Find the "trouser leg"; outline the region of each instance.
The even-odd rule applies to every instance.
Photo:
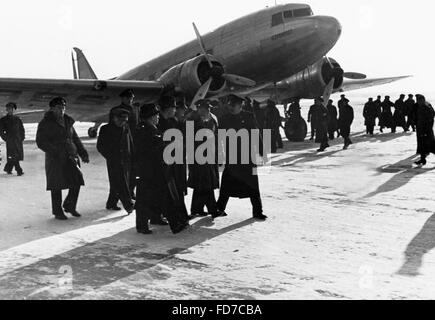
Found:
[[[75,188],[70,188],[67,196],[64,201],[63,206],[65,208],[76,210],[78,200],[80,189],[80,187],[73,187]]]
[[[219,198],[217,202],[217,206],[218,210],[223,211],[225,211],[227,205],[230,197],[225,193],[220,192]]]
[[[271,133],[271,152],[274,153],[277,151],[278,138],[277,137],[276,130],[273,130],[272,128]]]
[[[280,129],[278,128],[276,129],[277,145],[279,149],[282,149],[283,147],[283,143],[282,138],[280,133]]]
[[[4,166],[4,171],[8,173],[10,173],[12,171],[13,167],[12,163],[9,159],[6,163],[5,168]]]
[[[261,194],[256,192],[252,196],[251,194],[250,200],[252,205],[253,211],[253,216],[259,215],[263,213],[262,203],[260,195]]]
[[[193,192],[191,206],[191,213],[192,215],[196,214],[200,214],[203,213],[205,203],[201,192],[195,189]]]
[[[209,214],[212,214],[217,213],[218,210],[214,192],[213,190],[208,190],[210,191],[206,191],[205,196],[205,204],[207,208]]]
[[[15,161],[14,164],[15,169],[18,174],[22,174],[23,172],[23,171],[20,165],[19,161]]]
[[[132,163],[129,178],[129,184],[128,182],[130,196],[131,198],[135,198],[135,190],[137,186],[137,176],[134,163],[133,165]]]
[[[316,129],[315,131],[315,127],[312,121],[311,124],[311,139],[314,139],[315,133]]]
[[[51,190],[51,196],[52,210],[52,214],[56,216],[57,215],[61,215],[65,213],[63,213],[62,204],[62,191],[60,190]]]

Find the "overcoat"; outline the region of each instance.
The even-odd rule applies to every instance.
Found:
[[[417,145],[417,154],[423,155],[427,155],[430,153],[435,153],[435,139],[433,130],[434,120],[435,113],[433,108],[430,103],[426,102],[423,106],[418,106],[416,114]]]
[[[45,165],[47,185],[47,190],[60,190],[78,187],[84,185],[83,175],[80,170],[80,162],[79,157],[86,161],[88,158],[88,154],[76,132],[73,125],[75,121],[69,116],[65,114],[62,119],[57,119],[52,111],[48,111],[44,116],[43,120],[39,123],[36,136],[36,141],[38,148],[45,152]]]
[[[12,115],[8,115],[0,119],[0,135],[2,139],[6,142],[7,155],[7,159],[11,161],[21,161],[24,159],[23,146],[23,142],[25,138],[25,132],[23,124],[21,120],[18,116]]]

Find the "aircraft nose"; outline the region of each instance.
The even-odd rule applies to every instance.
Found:
[[[342,26],[336,18],[327,16],[317,16],[316,19],[315,27],[320,38],[325,44],[329,44],[334,45],[340,37],[342,30]]]

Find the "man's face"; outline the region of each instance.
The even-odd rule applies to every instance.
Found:
[[[202,108],[198,108],[198,113],[200,117],[206,117],[208,116],[210,112],[209,113],[209,109],[201,107]]]
[[[133,94],[132,96],[122,97],[122,102],[123,104],[132,106],[134,101],[134,97],[135,98]]]
[[[128,116],[126,115],[116,115],[118,116],[114,116],[113,121],[114,119],[114,123],[117,127],[121,127],[125,125],[128,121]]]
[[[158,114],[155,115],[150,118],[151,119],[151,123],[155,126],[157,126],[157,125],[159,122],[160,115]]]
[[[61,103],[63,104],[57,104],[52,110],[57,117],[63,117],[65,113],[66,107],[66,103]]]
[[[179,119],[183,119],[185,115],[185,110],[182,108],[178,108],[177,107],[175,116]]]
[[[228,105],[228,110],[232,115],[236,115],[239,114],[242,110],[242,104],[239,102],[233,102]]]
[[[7,107],[6,109],[7,115],[13,115],[14,111],[14,108],[12,107]]]

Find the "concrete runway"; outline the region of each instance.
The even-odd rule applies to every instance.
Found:
[[[177,235],[172,235],[167,227],[154,227],[155,235],[146,236],[135,233],[134,214],[126,218],[125,212],[112,213],[104,209],[108,191],[107,176],[104,160],[95,150],[95,140],[84,139],[91,156],[91,163],[83,167],[86,185],[81,192],[78,209],[83,215],[81,219],[71,218],[66,222],[54,220],[51,215],[49,193],[45,191],[44,155],[31,140],[25,143],[24,177],[0,175],[0,299],[27,299],[406,299],[435,298],[435,226],[433,187],[435,183],[435,157],[429,157],[428,167],[416,168],[412,166],[416,145],[415,133],[379,134],[372,138],[365,137],[360,105],[354,105],[357,118],[353,128],[355,144],[343,152],[341,139],[334,141],[331,148],[321,155],[315,152],[318,146],[309,142],[292,144],[285,141],[285,150],[274,156],[273,168],[261,169],[260,182],[265,212],[270,218],[265,222],[252,221],[249,200],[231,199],[227,212],[230,216],[213,221],[209,217],[192,220],[192,228]],[[77,129],[84,135],[88,126],[83,125]],[[26,126],[30,137],[36,126]],[[190,207],[190,195],[185,200]]]

